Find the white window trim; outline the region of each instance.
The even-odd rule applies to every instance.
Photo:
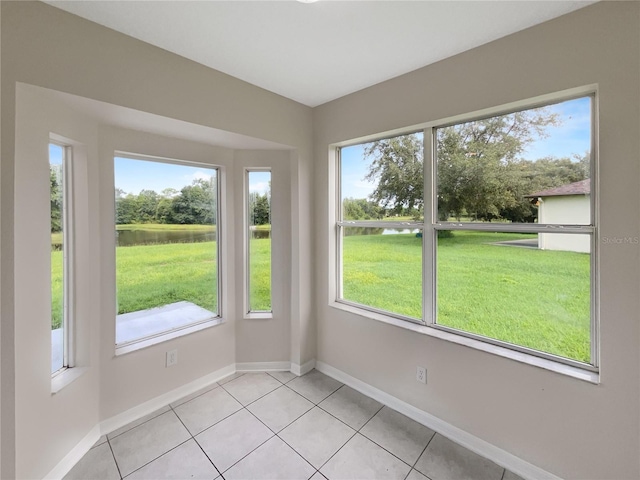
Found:
[[[75,333],[75,258],[74,254],[75,246],[75,233],[74,186],[73,147],[64,139],[55,135],[50,135],[49,143],[62,148],[62,226],[63,250],[62,248],[63,262],[63,306],[62,311],[63,354],[62,367],[52,373],[52,382],[68,369],[75,367],[75,347],[74,343]]]
[[[599,383],[599,313],[598,240],[599,208],[596,200],[599,196],[598,169],[598,85],[588,85],[495,107],[430,122],[380,135],[372,135],[334,144],[329,147],[335,154],[335,158],[328,157],[335,163],[335,211],[330,212],[330,221],[335,231],[335,276],[330,289],[329,306],[348,312],[446,340],[593,383]],[[591,353],[591,365],[581,362],[451,328],[435,323],[436,313],[436,240],[437,230],[463,230],[521,232],[535,232],[589,234],[591,239],[590,267],[591,329],[590,337]],[[447,126],[544,106],[591,95],[591,196],[591,225],[490,224],[446,222],[438,222],[436,217],[437,199],[434,159],[435,145],[433,138],[435,129]],[[384,228],[387,222],[342,221],[340,148],[416,132],[416,128],[424,130],[423,146],[424,150],[425,182],[424,188],[425,212],[424,223],[406,222],[403,227],[423,228],[423,322],[414,319],[342,299],[342,240],[341,229],[345,226],[377,226]]]
[[[223,261],[221,241],[222,233],[224,229],[222,216],[221,199],[223,195],[222,166],[214,164],[141,154],[116,150],[113,154],[113,167],[115,171],[115,157],[120,158],[194,167],[212,170],[216,170],[216,246],[217,310],[214,316],[206,320],[202,320],[140,338],[121,344],[115,344],[115,355],[118,356],[142,349],[225,323],[223,316]],[[117,329],[117,321],[113,324]],[[116,226],[114,216],[114,231]],[[114,272],[117,270],[114,264]],[[117,299],[117,287],[115,290]],[[117,241],[115,246],[117,248]]]
[[[250,261],[250,244],[251,236],[249,228],[250,218],[249,190],[250,186],[249,179],[249,174],[253,172],[269,172],[272,178],[272,171],[271,167],[246,167],[243,171],[243,227],[244,231],[243,240],[243,249],[244,253],[243,258],[243,268],[245,280],[244,284],[243,301],[244,308],[243,315],[243,319],[269,319],[273,318],[273,249],[271,255],[270,274],[272,278],[270,296],[271,310],[252,310],[250,303],[251,282]],[[274,233],[273,224],[271,224],[270,238],[273,246],[273,235]],[[270,219],[272,213],[270,209]]]

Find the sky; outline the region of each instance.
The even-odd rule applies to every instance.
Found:
[[[533,141],[521,157],[532,160],[550,156],[561,158],[583,154],[590,149],[591,114],[589,96],[560,103],[549,107],[552,112],[557,113],[561,120],[561,125],[547,129],[550,136]],[[191,184],[196,178],[209,179],[215,170],[205,168],[150,161],[134,160],[116,157],[115,162],[115,186],[129,193],[137,194],[143,189],[149,189],[160,193],[167,188],[179,190],[183,187]],[[342,198],[365,198],[373,192],[375,185],[365,180],[368,163],[363,157],[363,145],[342,148]],[[270,172],[250,172],[250,190],[265,194],[269,188]],[[62,148],[51,143],[49,149],[50,162],[60,164],[62,160]]]
[[[546,138],[539,138],[530,144],[521,157],[528,160],[536,160],[544,157],[571,158],[574,154],[581,155],[590,150],[591,114],[590,97],[584,97],[567,101],[548,107],[551,112],[557,113],[561,121],[560,125],[556,127],[550,127],[546,132],[550,135]],[[373,192],[375,184],[365,180],[368,166],[370,162],[363,158],[363,145],[357,145],[349,147],[344,147],[341,153],[342,175],[342,198],[365,198]]]
[[[53,144],[49,144],[49,160],[50,164],[59,165],[62,163],[63,148],[57,145]]]
[[[123,190],[127,193],[138,194],[144,189],[160,193],[167,188],[172,188],[178,191],[185,186],[191,185],[195,179],[209,180],[215,174],[215,170],[209,168],[175,164],[153,161],[137,160],[120,157],[116,157],[114,161],[115,169],[115,187]],[[264,194],[269,186],[270,172],[252,172],[250,178],[250,190]]]

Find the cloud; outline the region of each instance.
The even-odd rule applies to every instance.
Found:
[[[267,193],[269,190],[269,182],[251,182],[249,186],[249,190],[252,192],[256,192],[262,195],[263,194]]]

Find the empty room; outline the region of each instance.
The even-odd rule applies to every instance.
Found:
[[[0,1],[0,479],[358,479],[443,480],[640,479],[640,3],[635,1],[24,1]]]

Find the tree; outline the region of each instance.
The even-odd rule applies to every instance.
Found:
[[[256,192],[252,192],[249,196],[249,207],[250,221],[251,225],[265,225],[270,224],[270,200],[267,194],[261,195]]]
[[[208,181],[203,179],[195,179],[191,185],[182,188],[179,195],[175,196],[172,200],[172,218],[175,223],[184,224],[215,224],[217,220],[216,215],[216,182],[212,179]]]
[[[377,182],[376,188],[370,196],[370,200],[394,213],[399,214],[406,210],[411,211],[423,205],[423,158],[422,139],[415,134],[410,134],[381,140],[365,145],[364,150],[364,158],[373,160],[369,166],[369,172],[364,178],[372,182]]]
[[[50,198],[51,220],[51,233],[57,233],[62,231],[62,194],[61,173],[62,175],[61,165],[50,165]]]
[[[437,172],[438,218],[442,221],[452,217],[469,216],[477,220],[507,219],[514,221],[530,220],[537,213],[523,196],[534,191],[531,187],[531,177],[539,178],[541,174],[535,171],[545,167],[534,162],[528,162],[519,158],[529,144],[536,139],[545,137],[547,128],[559,124],[558,116],[545,107],[439,128],[437,132]],[[423,147],[421,137],[415,134],[376,141],[365,146],[364,157],[370,160],[369,170],[365,178],[376,183],[376,188],[369,198],[376,203],[389,208],[394,213],[407,213],[417,216],[423,208]],[[556,181],[563,181],[571,175],[558,176],[557,172],[568,165],[556,165],[556,159],[549,159],[550,164],[557,170],[545,172]]]
[[[382,219],[385,214],[385,210],[374,202],[362,199],[345,198],[342,203],[343,207],[343,216],[345,220],[363,220]]]

